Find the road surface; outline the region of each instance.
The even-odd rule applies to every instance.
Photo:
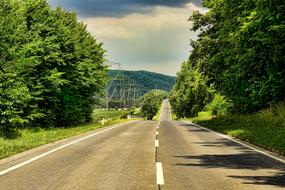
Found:
[[[56,143],[44,146],[0,161],[0,189],[7,190],[36,190],[47,189],[54,190],[58,189],[62,190],[69,189],[75,190],[88,189],[149,190],[155,189],[172,190],[240,190],[285,189],[285,164],[226,138],[203,129],[181,121],[171,121],[169,101],[164,101],[160,122],[152,121],[132,121],[124,124],[102,129],[80,136]]]

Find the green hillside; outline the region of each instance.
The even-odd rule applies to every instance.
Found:
[[[144,94],[149,91],[153,89],[159,89],[167,91],[170,91],[175,83],[176,77],[161,74],[145,71],[132,71],[120,70],[122,71],[114,70],[110,70],[109,73],[109,77],[114,80],[113,81],[110,88],[110,91],[116,87],[114,86],[119,86],[119,85],[128,87],[130,84],[138,87],[141,92],[141,94]]]

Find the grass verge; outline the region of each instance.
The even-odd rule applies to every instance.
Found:
[[[93,116],[94,122],[90,124],[87,124],[74,127],[64,128],[53,128],[43,129],[39,128],[33,129],[24,129],[20,131],[21,136],[15,139],[7,139],[0,136],[0,159],[6,158],[15,154],[20,153],[33,148],[38,147],[42,145],[50,143],[70,137],[88,132],[103,127],[100,123],[101,118],[103,117],[107,119],[107,122],[105,126],[124,122],[128,120],[124,116],[130,112],[127,110],[119,111],[115,110],[111,111],[95,110]]]
[[[274,107],[260,111],[260,112],[248,115],[226,115],[214,117],[208,112],[203,112],[199,113],[198,117],[191,119],[193,123],[197,123],[198,124],[206,127],[232,136],[248,142],[271,151],[281,155],[285,156],[285,103],[283,103]]]

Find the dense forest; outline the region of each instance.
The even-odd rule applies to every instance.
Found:
[[[203,6],[208,8],[208,12],[204,14],[196,11],[192,14],[189,20],[193,23],[191,30],[199,33],[197,41],[191,40],[191,45],[193,48],[188,60],[182,65],[181,70],[177,75],[177,81],[170,97],[172,106],[178,117],[193,117],[203,110],[211,111],[215,114],[228,112],[237,113],[252,113],[264,108],[271,106],[284,99],[285,91],[285,69],[284,65],[285,59],[285,0],[204,0]]]
[[[123,79],[126,84],[131,83],[135,84],[139,86],[141,90],[141,94],[144,94],[154,89],[158,89],[170,92],[173,87],[175,83],[176,77],[161,74],[152,72],[144,71],[132,71],[120,70],[122,71],[115,70],[111,70],[110,69],[109,74],[110,79],[114,79],[117,81],[113,81],[112,85],[114,86],[110,88],[110,93],[112,93],[112,91],[113,87],[121,81],[123,81],[119,79]]]
[[[7,136],[14,135],[15,129],[27,126],[66,126],[73,125],[90,120],[94,104],[105,87],[107,80],[107,68],[104,64],[104,51],[101,44],[86,30],[86,26],[78,20],[74,13],[70,13],[59,8],[52,10],[45,0],[0,0],[0,7],[0,109],[0,132]]]

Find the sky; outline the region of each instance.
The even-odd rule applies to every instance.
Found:
[[[194,39],[198,35],[190,31],[191,24],[188,20],[194,9],[203,12],[207,10],[201,6],[201,0],[47,0],[52,7],[60,6],[65,9],[76,12],[80,20],[87,24],[87,29],[95,36],[98,41],[103,42],[107,60],[121,64],[122,69],[127,70],[145,70],[175,76],[180,67],[181,63],[188,58],[191,48],[189,44],[191,38]],[[112,69],[118,69],[118,66],[114,65]]]

